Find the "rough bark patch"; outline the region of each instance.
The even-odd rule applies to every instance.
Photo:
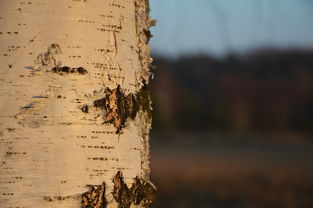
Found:
[[[104,208],[107,206],[107,202],[105,198],[105,194],[106,186],[104,182],[102,185],[95,185],[97,186],[91,185],[86,185],[89,187],[89,191],[86,192],[82,194],[82,208]]]
[[[150,119],[152,115],[151,102],[148,86],[144,83],[142,88],[135,94],[130,94],[126,95],[121,89],[120,86],[112,90],[108,89],[108,88],[104,91],[105,95],[104,97],[93,102],[93,107],[98,108],[103,112],[103,123],[109,123],[113,124],[116,129],[116,133],[120,133],[122,128],[125,127],[126,122],[128,118],[134,120],[137,114],[140,110],[147,113],[148,118]],[[89,109],[88,105],[84,105],[81,109],[84,113],[88,113],[88,109]]]
[[[113,179],[114,187],[112,194],[114,198],[118,204],[118,208],[130,208],[131,204],[137,205],[141,205],[143,207],[149,208],[152,204],[156,197],[156,189],[152,183],[139,178],[140,177],[136,177],[134,182],[130,189],[125,183],[121,172],[119,171]]]

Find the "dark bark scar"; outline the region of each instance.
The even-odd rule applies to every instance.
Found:
[[[82,194],[82,203],[81,201],[82,207],[80,208],[106,208],[107,206],[107,202],[105,198],[105,193],[106,187],[105,183],[102,183],[102,185],[87,185],[88,188],[89,186],[89,190],[86,192]]]
[[[131,188],[128,188],[128,187],[125,183],[121,172],[119,170],[113,179],[114,187],[112,194],[114,198],[118,204],[118,208],[130,208],[132,204],[136,205],[140,205],[145,208],[150,208],[153,202],[156,198],[156,189],[155,187],[150,181],[146,181],[138,177],[135,178]]]
[[[113,124],[116,129],[116,133],[119,134],[122,128],[124,128],[128,119],[135,119],[137,113],[141,110],[147,114],[148,119],[151,119],[152,114],[151,101],[148,85],[144,83],[142,88],[135,94],[130,94],[126,95],[120,87],[120,86],[112,90],[108,88],[104,90],[104,97],[93,102],[93,107],[100,109],[103,113],[103,123],[109,123]],[[86,113],[87,108],[85,104],[81,110]]]

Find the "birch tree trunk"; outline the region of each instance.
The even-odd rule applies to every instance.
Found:
[[[149,10],[148,0],[0,0],[0,144],[0,208],[73,208],[84,207],[92,208],[117,207],[121,208],[136,207],[149,207],[154,199],[155,189],[149,180],[149,152],[148,137],[151,121],[151,106],[148,88],[150,75],[149,68],[151,61],[148,43],[150,37],[149,28],[151,21],[148,14]]]

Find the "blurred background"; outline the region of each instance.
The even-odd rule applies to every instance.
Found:
[[[155,77],[151,85],[154,113],[151,137],[152,153],[151,158],[152,180],[158,188],[158,197],[153,208],[192,208],[213,207],[250,208],[259,207],[274,208],[313,207],[313,0],[150,0],[152,18],[157,19],[157,26],[151,29],[154,36],[151,41]]]

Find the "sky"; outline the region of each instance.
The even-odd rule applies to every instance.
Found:
[[[151,8],[151,15],[153,19],[157,19],[157,26],[151,29],[154,36],[151,41],[152,53],[163,55],[175,56],[193,53],[207,53],[217,55],[224,55],[230,52],[243,52],[264,47],[293,48],[313,48],[313,0],[150,0]]]

